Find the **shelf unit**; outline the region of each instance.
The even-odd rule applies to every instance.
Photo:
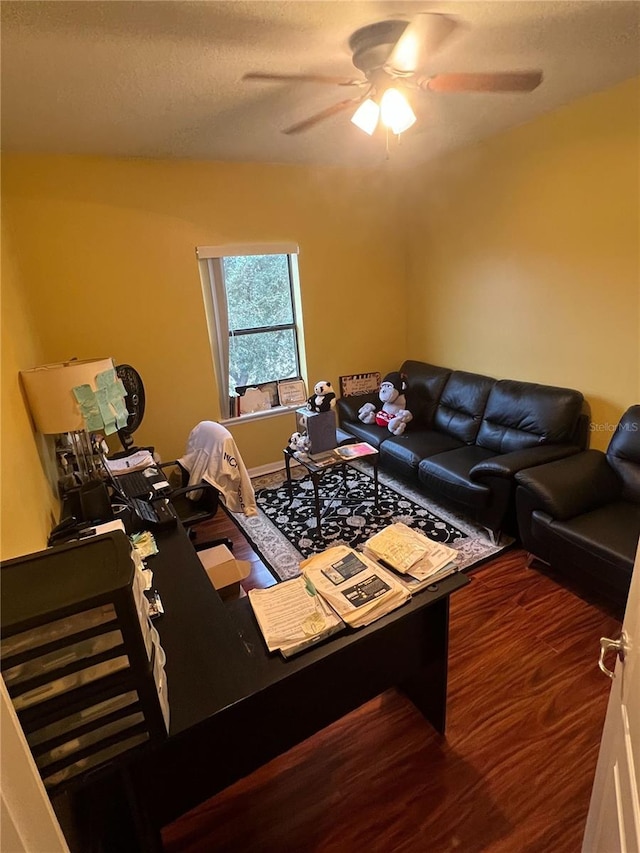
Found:
[[[140,561],[124,532],[116,531],[5,561],[0,568],[0,647],[2,675],[46,788],[53,794],[82,781],[86,775],[119,761],[131,750],[168,736],[169,712],[164,652],[150,619]]]

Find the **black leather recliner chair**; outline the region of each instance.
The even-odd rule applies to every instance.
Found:
[[[640,531],[640,405],[633,405],[623,415],[605,453],[597,450],[587,450],[576,455],[516,473],[516,507],[519,532],[523,546],[535,557],[550,565],[555,570],[578,579],[623,607],[628,593]]]

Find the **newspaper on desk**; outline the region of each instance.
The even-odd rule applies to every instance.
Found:
[[[380,531],[364,543],[364,553],[401,575],[400,582],[405,584],[411,591],[415,592],[457,570],[458,551],[444,544],[430,539],[421,532],[409,527],[401,522],[396,522]]]
[[[250,602],[269,651],[279,651],[286,658],[301,651],[344,628],[344,623],[306,581],[304,577],[300,576],[264,589],[251,589],[248,594]]]
[[[390,572],[367,557],[343,545],[330,548],[303,561],[300,567],[304,575],[317,591],[348,625],[355,627],[367,625],[405,603],[410,597],[410,592]]]

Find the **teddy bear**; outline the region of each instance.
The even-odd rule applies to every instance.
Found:
[[[308,437],[305,433],[295,432],[291,435],[288,444],[289,450],[293,453],[300,451],[308,453],[310,449],[310,442]]]
[[[361,407],[358,413],[359,419],[366,424],[375,424],[379,426],[386,426],[393,435],[401,435],[405,430],[407,423],[411,421],[413,416],[406,408],[406,398],[404,393],[406,389],[406,384],[401,373],[396,371],[386,375],[381,383],[378,395],[382,405],[381,409],[376,409],[374,404],[368,403]]]
[[[307,399],[307,408],[314,412],[325,412],[335,407],[336,403],[336,396],[334,392],[330,381],[323,380],[316,383],[314,387],[314,393]]]

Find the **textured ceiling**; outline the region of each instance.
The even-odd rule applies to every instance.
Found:
[[[458,17],[463,25],[433,58],[428,72],[543,69],[544,83],[530,94],[439,94],[415,91],[412,102],[419,121],[397,143],[391,139],[391,159],[400,166],[418,162],[524,122],[586,94],[609,87],[640,72],[640,3],[614,0],[508,1],[501,0],[433,3],[298,0],[294,2],[156,2],[152,0],[122,2],[40,2],[2,0],[2,146],[7,150],[288,163],[372,165],[385,159],[385,139],[382,130],[370,138],[351,125],[349,111],[338,114],[300,135],[286,136],[280,130],[350,95],[352,90],[330,85],[241,81],[245,71],[355,75],[347,40],[360,26],[391,18],[409,21],[417,12],[443,12]]]

